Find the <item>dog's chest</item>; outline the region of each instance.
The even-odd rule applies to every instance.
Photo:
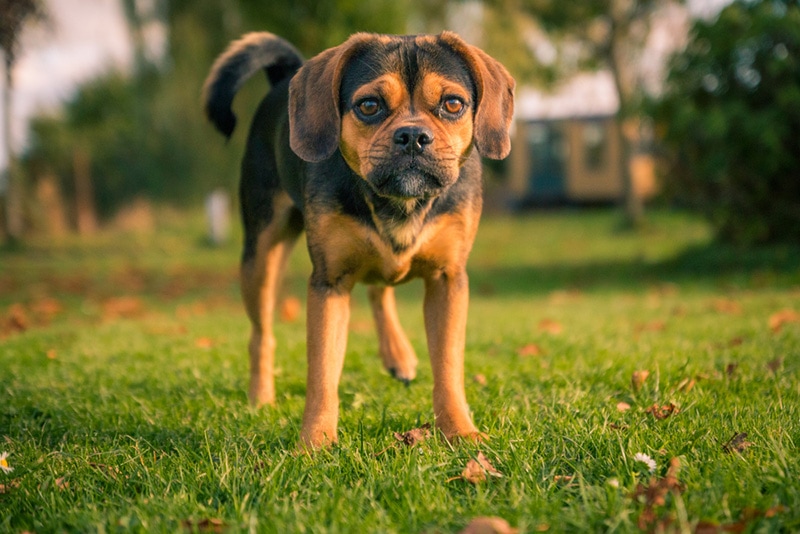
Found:
[[[321,271],[332,285],[344,280],[374,284],[384,284],[395,285],[416,277],[425,276],[431,271],[441,269],[464,261],[469,248],[467,234],[461,224],[460,217],[444,216],[425,224],[415,234],[412,245],[399,251],[375,230],[347,216],[339,214],[327,214],[308,227],[308,233],[320,233],[312,240],[325,245],[310,248],[311,258],[315,268]]]

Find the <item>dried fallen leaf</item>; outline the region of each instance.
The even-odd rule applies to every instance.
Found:
[[[767,368],[771,371],[776,374],[783,364],[783,358],[779,357],[774,359],[767,363]]]
[[[666,326],[666,321],[656,320],[645,323],[639,323],[635,325],[634,330],[637,335],[644,332],[656,332],[665,330]]]
[[[727,365],[725,370],[726,374],[729,378],[732,378],[736,372],[738,368],[739,364],[735,362],[732,362]]]
[[[281,302],[280,311],[280,317],[283,322],[294,322],[299,318],[302,311],[302,305],[300,300],[296,297],[291,296],[286,298]]]
[[[558,335],[562,333],[563,329],[562,324],[554,320],[547,318],[541,320],[538,324],[538,330],[554,335]]]
[[[645,370],[638,370],[633,372],[631,380],[631,384],[634,392],[638,392],[641,388],[649,375],[649,371]]]
[[[781,331],[784,325],[791,323],[800,322],[800,313],[792,309],[784,309],[771,315],[768,322],[769,326],[773,333],[777,333]]]
[[[214,342],[211,338],[205,337],[199,337],[195,342],[195,347],[203,349],[209,349],[214,346]]]
[[[54,349],[48,349],[46,352],[46,356],[47,358],[52,360],[57,359],[57,351]]]
[[[641,530],[648,531],[657,530],[653,528],[659,522],[663,527],[665,519],[659,519],[658,509],[666,504],[666,497],[671,492],[679,494],[684,491],[684,487],[677,478],[681,467],[679,458],[672,458],[668,471],[664,478],[660,479],[652,477],[647,486],[639,483],[630,498],[645,505],[638,519],[638,525]]]
[[[49,322],[52,318],[63,310],[61,303],[57,300],[53,298],[44,298],[33,303],[31,307],[32,312],[40,319],[45,322]]]
[[[539,356],[545,353],[537,344],[530,343],[521,347],[517,350],[517,354],[522,357]]]
[[[743,451],[754,444],[746,440],[748,435],[745,431],[741,433],[735,433],[732,438],[722,445],[723,450],[727,453],[737,452],[740,453],[745,452]]]
[[[394,436],[396,440],[408,446],[413,446],[426,440],[431,436],[431,423],[425,423],[420,427],[401,433],[394,432]]]
[[[711,309],[718,313],[723,314],[737,315],[741,313],[742,309],[740,304],[736,301],[731,299],[725,298],[719,298],[712,301],[711,305]]]
[[[138,297],[132,296],[121,296],[108,299],[101,304],[104,319],[135,318],[141,316],[144,312],[144,306],[142,302]]]
[[[618,402],[616,406],[616,409],[621,412],[624,412],[630,410],[631,406],[631,405],[625,402]]]
[[[686,393],[690,392],[696,384],[696,379],[686,378],[680,382],[676,388],[679,391]]]
[[[662,405],[654,404],[645,410],[645,413],[649,413],[653,415],[656,419],[661,420],[665,419],[675,414],[679,413],[679,409],[674,403],[670,403],[666,405]]]
[[[510,524],[504,519],[497,517],[481,517],[473,519],[459,534],[515,534],[519,532],[519,530],[510,526]]]
[[[474,382],[481,386],[486,386],[488,383],[486,376],[482,374],[477,374],[472,377],[472,378]]]
[[[55,484],[56,488],[62,491],[68,489],[69,487],[69,481],[64,477],[58,477],[60,478],[56,479]]]
[[[569,475],[554,475],[553,480],[554,482],[568,485],[573,481],[574,477],[575,476]]]
[[[228,529],[228,527],[222,520],[216,519],[204,519],[199,521],[185,520],[182,523],[183,528],[192,531],[221,533]]]
[[[19,479],[13,479],[6,484],[0,484],[0,494],[6,494],[20,487],[20,483]]]
[[[12,334],[26,331],[30,326],[30,320],[27,312],[22,304],[17,303],[10,306],[7,313],[6,317],[0,325],[1,333]]]
[[[479,452],[476,458],[470,459],[462,473],[460,478],[461,478],[473,484],[477,484],[485,481],[488,475],[496,477],[502,477],[503,475],[493,467],[486,457],[482,452]]]

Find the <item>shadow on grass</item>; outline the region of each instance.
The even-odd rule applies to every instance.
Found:
[[[800,285],[800,247],[791,245],[778,245],[747,250],[715,243],[687,248],[675,257],[660,261],[648,261],[644,259],[599,261],[569,264],[527,265],[511,265],[489,268],[470,268],[470,282],[475,293],[479,295],[545,294],[558,290],[637,290],[661,284],[673,284],[736,288],[753,287],[790,287]]]

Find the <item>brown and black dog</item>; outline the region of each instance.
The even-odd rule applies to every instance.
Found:
[[[436,426],[449,438],[479,436],[469,414],[464,388],[464,352],[468,299],[467,260],[478,225],[482,202],[480,156],[502,160],[510,151],[509,128],[513,111],[514,80],[500,63],[449,31],[436,36],[390,36],[361,33],[305,62],[292,44],[270,33],[252,33],[235,42],[217,60],[204,84],[205,113],[221,132],[230,137],[236,122],[230,105],[241,84],[258,70],[264,70],[271,86],[254,116],[242,164],[240,195],[245,238],[241,270],[243,298],[251,321],[249,400],[256,405],[275,402],[273,367],[275,344],[273,322],[279,281],[290,250],[301,231],[305,230],[313,269],[307,291],[307,393],[300,439],[303,447],[315,448],[337,441],[338,386],[345,356],[351,291],[357,281],[366,283],[379,337],[379,351],[384,365],[393,376],[407,383],[415,377],[417,359],[397,317],[393,286],[421,276],[425,283],[424,319],[433,373],[433,405]]]

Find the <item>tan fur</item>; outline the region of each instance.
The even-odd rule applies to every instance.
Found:
[[[250,382],[248,394],[251,405],[273,404],[275,400],[274,375],[274,362],[275,342],[273,327],[277,295],[287,259],[299,232],[290,231],[288,218],[292,205],[287,195],[283,194],[273,199],[275,214],[273,221],[259,236],[255,256],[251,261],[243,263],[241,267],[241,289],[245,307],[251,322],[252,328],[249,345],[250,363]]]
[[[275,340],[272,326],[280,279],[302,222],[305,228],[313,268],[308,287],[307,314],[307,392],[299,445],[308,450],[328,445],[337,441],[339,399],[338,390],[346,350],[351,291],[357,282],[369,283],[369,299],[379,338],[379,352],[384,365],[397,378],[406,382],[416,376],[417,356],[398,319],[393,286],[418,277],[425,283],[424,318],[433,375],[433,406],[436,425],[448,439],[481,437],[470,417],[464,390],[464,346],[469,294],[466,263],[476,232],[481,209],[478,155],[499,159],[508,153],[514,82],[501,64],[448,31],[438,36],[416,36],[416,42],[426,47],[441,46],[462,56],[475,86],[465,87],[430,66],[415,86],[398,73],[386,74],[357,88],[351,104],[364,97],[378,96],[388,108],[385,118],[372,123],[358,119],[352,110],[341,110],[339,90],[350,58],[376,43],[390,44],[399,38],[360,33],[304,63],[291,45],[270,34],[251,34],[232,44],[214,65],[206,85],[206,111],[222,132],[229,136],[235,122],[229,106],[238,87],[256,67],[265,69],[270,79],[282,80],[273,68],[279,60],[293,74],[288,89],[289,143],[301,171],[298,175],[353,180],[339,160],[329,160],[338,148],[346,164],[372,189],[358,209],[348,212],[327,189],[320,195],[306,188],[303,205],[296,208],[281,187],[298,176],[276,175],[268,162],[293,160],[287,149],[275,148],[258,125],[268,124],[268,111],[256,117],[253,130],[242,183],[256,194],[244,209],[264,209],[264,213],[246,214],[246,259],[241,266],[242,294],[252,326],[249,348],[251,369],[249,396],[254,405],[275,402],[274,371]],[[393,164],[411,155],[407,131],[425,132],[416,138],[415,167],[394,171]],[[457,97],[468,105],[464,114],[444,114],[441,107],[448,96]],[[434,198],[463,178],[463,184],[434,209]],[[364,219],[368,206],[374,226]],[[263,178],[275,179],[265,190]],[[308,178],[303,187],[320,183]]]

